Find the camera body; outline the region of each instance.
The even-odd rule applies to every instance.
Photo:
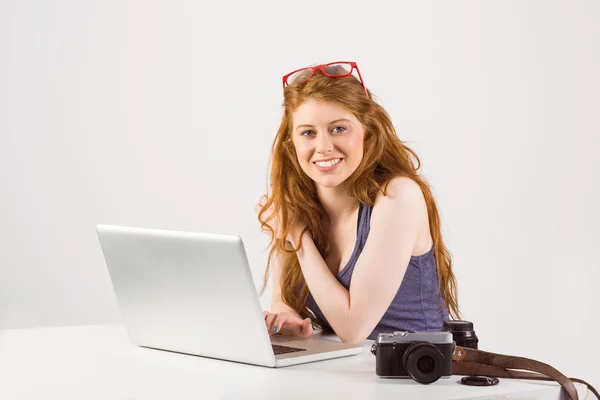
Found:
[[[373,346],[373,351],[376,356],[376,375],[383,378],[411,378],[420,383],[428,384],[436,381],[440,378],[448,378],[452,376],[452,357],[456,346],[451,332],[415,332],[398,331],[391,333],[383,333],[379,334],[376,342]]]

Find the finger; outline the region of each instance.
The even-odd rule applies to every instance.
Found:
[[[262,206],[264,206],[266,203],[268,199],[269,198],[265,195],[262,195],[259,201],[259,204]]]
[[[281,333],[281,330],[284,325],[289,319],[289,315],[286,313],[280,313],[274,321],[273,323],[272,332],[274,334]]]
[[[303,320],[301,327],[301,329],[298,335],[299,336],[303,338],[309,338],[312,334],[313,330],[312,323],[310,319],[311,318],[307,318]]]
[[[274,315],[278,315],[276,314],[275,314],[269,311],[263,311],[263,315],[266,321],[267,317]]]
[[[272,333],[273,324],[277,316],[277,314],[269,313],[270,314],[265,317],[266,326],[269,334],[270,336]]]
[[[270,315],[272,315],[272,313],[268,311],[263,311],[263,316],[265,320],[265,322],[267,321],[267,317]]]
[[[311,318],[305,318],[302,323],[301,327],[301,331],[299,332],[298,336],[305,338],[309,338],[312,334],[313,330],[312,323],[310,319]]]

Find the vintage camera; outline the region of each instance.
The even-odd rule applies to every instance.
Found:
[[[414,332],[399,331],[391,333],[380,333],[371,350],[376,357],[376,375],[383,378],[411,378],[420,383],[427,384],[435,382],[440,378],[448,378],[452,376],[452,359],[455,346],[451,332]]]

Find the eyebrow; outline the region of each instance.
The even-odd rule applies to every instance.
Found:
[[[328,125],[343,121],[350,123],[351,123],[351,121],[345,118],[341,118],[330,122]],[[314,128],[314,126],[309,124],[307,124],[297,125],[296,129],[303,127]]]

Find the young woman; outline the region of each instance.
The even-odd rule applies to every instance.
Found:
[[[264,279],[265,286],[271,271],[273,279],[272,310],[264,313],[269,333],[309,337],[314,327],[333,331],[343,342],[354,343],[376,338],[379,333],[397,331],[439,331],[449,316],[460,318],[450,254],[443,242],[438,211],[428,183],[418,172],[420,161],[416,154],[399,140],[389,115],[370,95],[354,62],[337,62],[297,70],[283,77],[284,95],[284,115],[273,145],[270,188],[255,207],[262,230],[271,236],[269,259]]]

